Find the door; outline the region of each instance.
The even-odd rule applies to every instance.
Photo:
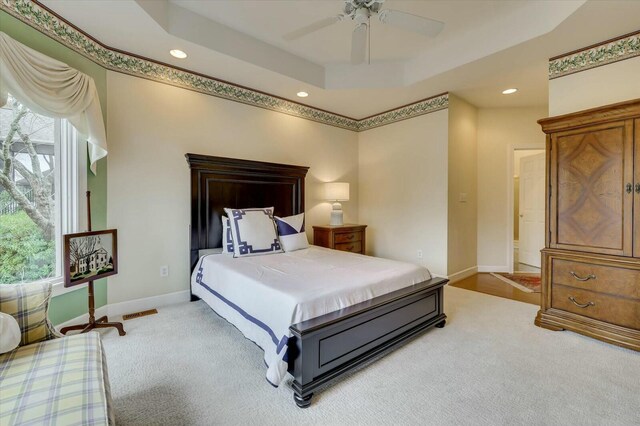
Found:
[[[520,163],[519,230],[519,262],[541,268],[541,251],[544,247],[545,241],[545,162],[546,154],[542,153],[521,158]]]
[[[632,232],[634,187],[633,182],[633,119],[586,127],[581,129],[559,133],[552,136],[551,153],[550,199],[551,205],[550,214],[551,247],[565,249],[616,255],[631,256],[633,252]]]

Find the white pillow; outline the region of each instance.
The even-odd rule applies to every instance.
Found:
[[[304,227],[304,213],[296,215],[282,218],[275,216],[275,221],[280,241],[285,253],[310,247],[308,241]]]
[[[228,217],[222,215],[221,219],[222,223],[222,249],[223,247],[222,253],[234,253],[234,249],[233,238]]]
[[[19,324],[12,315],[0,312],[0,355],[11,351],[18,347],[21,339],[21,332]]]
[[[232,233],[234,248],[234,257],[239,257],[278,253],[282,252],[282,250],[276,231],[273,219],[273,207],[267,208],[233,209],[226,208],[224,209],[229,219]]]

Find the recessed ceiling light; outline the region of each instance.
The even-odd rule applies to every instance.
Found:
[[[516,88],[510,88],[505,90],[504,91],[503,89],[502,94],[506,95],[515,93],[519,90]]]
[[[301,91],[297,93],[297,96],[303,98],[308,97],[309,95],[308,93],[304,91]]]
[[[174,50],[170,50],[170,54],[174,57],[179,59],[183,59],[187,57],[187,55],[186,53],[182,51],[177,49],[172,49]]]

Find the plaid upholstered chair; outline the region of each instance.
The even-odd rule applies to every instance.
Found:
[[[0,355],[0,424],[81,424],[104,425],[114,424],[109,384],[105,358],[100,335],[94,332],[66,337],[59,334],[50,323],[48,317],[48,307],[51,294],[51,285],[46,282],[14,285],[0,285],[0,312],[11,315],[17,321],[21,333],[19,347]]]

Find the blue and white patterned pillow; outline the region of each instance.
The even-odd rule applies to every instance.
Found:
[[[225,216],[221,216],[222,226],[222,246],[223,250],[222,253],[233,253],[234,251],[233,237],[232,234],[229,219]]]
[[[232,235],[234,247],[234,257],[239,257],[278,253],[283,252],[281,247],[276,231],[273,219],[273,207],[265,208],[234,209],[226,208],[224,209],[229,219]]]
[[[285,252],[289,252],[310,247],[308,241],[304,227],[304,213],[296,215],[282,218],[275,216],[276,225],[280,242]]]

